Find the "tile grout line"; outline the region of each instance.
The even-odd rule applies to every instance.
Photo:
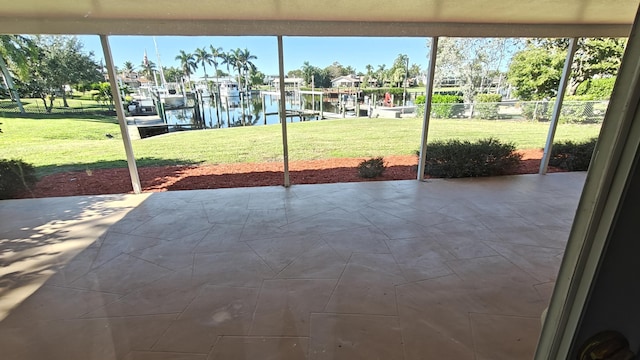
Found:
[[[326,312],[328,306],[339,284],[351,260],[351,254],[345,263],[345,264],[341,273],[337,279],[336,283],[329,296],[327,302],[323,308],[323,312]]]
[[[260,298],[262,294],[262,291],[264,287],[265,279],[261,280],[261,285],[258,291],[258,292],[254,306],[253,315],[252,313],[251,321],[248,333],[246,334],[252,334],[254,328],[255,318],[257,312],[257,308],[259,304]]]
[[[328,246],[329,246],[319,234],[317,238],[313,244],[310,248],[302,252],[296,256],[286,265],[279,271],[275,275],[274,279],[276,278],[283,279],[278,276],[297,260],[299,259],[308,252],[315,249],[320,248],[321,248],[325,245]],[[321,242],[325,244],[323,245],[317,246],[317,245],[321,243]]]
[[[151,350],[152,350],[157,346],[159,342],[169,330],[174,323],[178,320],[179,314],[176,315],[176,316],[163,331],[149,348]]]
[[[471,316],[471,312],[467,312],[467,317],[469,329],[471,336],[473,348],[473,355],[475,360],[477,360],[477,352],[476,339],[476,335],[473,329]]]

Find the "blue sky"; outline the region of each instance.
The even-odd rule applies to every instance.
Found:
[[[336,61],[345,66],[351,65],[358,71],[366,72],[365,65],[370,64],[377,68],[377,65],[384,64],[390,67],[398,54],[408,54],[411,64],[418,63],[424,69],[427,63],[428,49],[426,45],[426,38],[365,38],[343,37],[285,37],[283,41],[285,72],[300,68],[305,60],[313,65],[323,68]],[[277,41],[276,37],[234,37],[230,36],[220,37],[156,36],[161,61],[163,66],[167,67],[180,65],[174,58],[180,51],[193,52],[196,48],[203,47],[209,48],[210,43],[226,51],[237,48],[246,48],[259,58],[254,62],[260,71],[268,75],[278,74]],[[120,67],[126,61],[130,61],[137,66],[141,64],[145,48],[149,59],[158,63],[152,36],[110,36],[109,39],[115,64]],[[93,51],[97,61],[103,58],[99,36],[79,36],[87,51]],[[199,77],[203,75],[201,68],[196,72]]]

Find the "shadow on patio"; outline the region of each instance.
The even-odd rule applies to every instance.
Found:
[[[0,347],[16,359],[51,358],[152,359],[341,359],[364,358],[405,359],[437,358],[456,359],[519,359],[532,357],[540,328],[540,315],[548,302],[585,177],[584,172],[541,175],[525,175],[478,179],[349,183],[296,186],[183,191],[135,195],[118,195],[0,201],[0,260],[3,265],[0,282]]]

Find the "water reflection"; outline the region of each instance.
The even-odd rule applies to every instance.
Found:
[[[165,110],[166,122],[172,130],[201,129],[208,129],[279,124],[279,96],[270,94],[261,94],[255,93],[251,96],[223,97],[219,99],[220,106],[217,106],[215,98],[207,96],[196,99],[189,99],[187,108]],[[339,99],[323,96],[306,94],[290,94],[285,97],[285,106],[288,111],[310,110],[318,112],[322,109],[323,113],[340,113]],[[297,115],[288,117],[286,121],[310,121],[317,120],[319,116],[306,115],[301,117]],[[356,111],[352,108],[351,113]]]

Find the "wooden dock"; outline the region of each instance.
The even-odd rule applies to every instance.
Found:
[[[314,117],[320,117],[320,111],[317,111],[305,109],[306,110],[286,110],[285,117],[288,118],[293,118],[298,117],[300,121],[305,121],[305,118]],[[263,113],[265,117],[271,115],[279,115],[279,112],[271,112],[267,113]]]

